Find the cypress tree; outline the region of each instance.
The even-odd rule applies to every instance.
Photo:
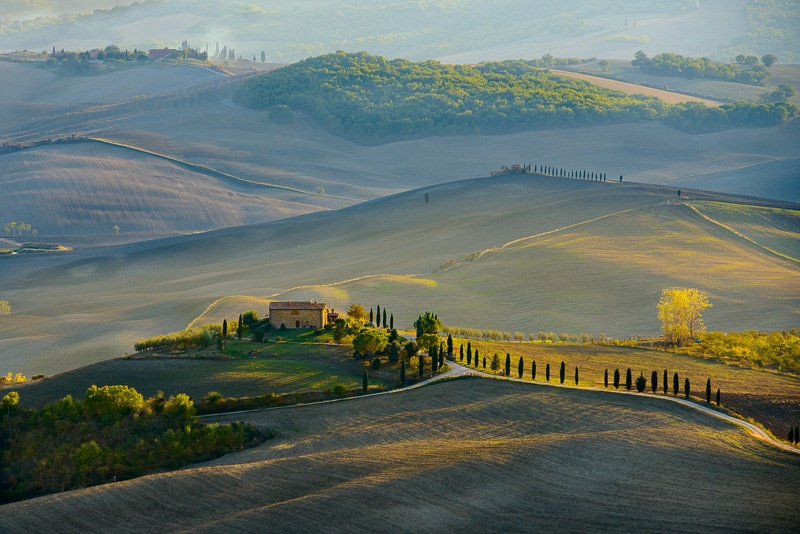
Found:
[[[401,358],[400,378],[401,385],[405,384],[405,360]]]
[[[520,356],[518,364],[518,372],[519,378],[521,378],[523,374],[524,370],[524,362],[522,356]]]
[[[437,346],[435,344],[432,348],[431,346],[430,354],[431,360],[431,372],[434,373],[436,372],[438,360]]]
[[[663,383],[664,395],[668,394],[668,373],[666,369],[664,371],[663,379]]]
[[[626,374],[626,388],[629,392],[630,391],[632,386],[632,375],[631,370],[632,369],[628,368]]]
[[[223,339],[227,339],[228,329],[227,319],[223,319],[222,331],[222,335]]]
[[[793,437],[794,431],[792,427],[790,427],[788,433],[788,440],[789,444],[792,444],[794,440],[794,435]]]
[[[424,359],[422,353],[420,353],[419,356],[419,360],[418,364],[419,368],[419,378],[420,376],[421,378],[424,373]]]
[[[238,323],[238,325],[236,331],[237,336],[240,341],[242,338],[243,333],[242,316],[243,315],[239,314]]]
[[[707,379],[706,392],[706,396],[707,404],[710,404],[711,400],[711,385],[710,378]]]
[[[800,441],[800,426],[796,426],[795,428],[794,437],[795,438],[794,440],[796,446]]]
[[[656,393],[658,388],[658,375],[657,371],[653,371],[651,375],[651,385],[653,393]]]
[[[560,376],[560,383],[563,384],[565,380],[565,362],[561,362],[559,378]]]
[[[467,353],[467,364],[468,366],[471,365],[472,357],[471,347],[469,343],[468,342]]]
[[[476,347],[475,353],[474,362],[476,368],[478,367],[479,363],[479,351]]]
[[[679,393],[679,377],[677,372],[675,372],[673,378],[673,393],[676,397]]]
[[[690,395],[690,382],[688,378],[688,376],[685,380],[684,385],[684,389],[686,398],[688,399]]]
[[[511,362],[510,357],[510,353],[507,353],[507,355],[505,363],[505,374],[507,377],[510,376],[510,368]]]
[[[383,328],[386,329],[387,327],[387,318],[386,311],[384,308],[383,313]]]
[[[452,356],[454,350],[454,346],[453,342],[452,337],[449,333],[448,335],[447,344],[447,350],[449,355]]]
[[[483,357],[482,361],[482,365],[484,370],[486,369],[486,357]]]
[[[366,393],[368,389],[368,374],[366,368],[364,371],[362,385],[362,389],[363,393]]]
[[[394,325],[393,327],[394,321],[393,314],[391,314],[390,317],[390,329],[394,329]]]
[[[369,315],[369,320],[370,322],[374,322],[374,317],[373,310],[371,307]]]
[[[536,379],[536,364],[535,360],[532,361],[531,374],[531,379],[534,380]]]
[[[439,361],[438,368],[442,369],[444,362],[444,350],[440,350],[439,353]]]
[[[460,356],[459,361],[463,362],[464,358],[464,349],[463,344],[464,343],[460,344]]]
[[[579,373],[578,368],[576,365],[575,372],[575,385],[578,385],[579,379]]]
[[[377,306],[376,319],[376,326],[380,326],[381,322],[381,309],[380,305]]]
[[[720,406],[721,404],[721,397],[720,390],[718,387],[716,394],[716,402],[717,406]]]
[[[549,362],[546,366],[546,381],[549,382],[550,372],[550,366]]]
[[[605,369],[604,378],[604,385],[607,389],[609,383],[608,376],[608,371],[609,370]]]
[[[620,384],[620,374],[619,369],[616,369],[614,373],[614,385],[615,389],[618,389]]]

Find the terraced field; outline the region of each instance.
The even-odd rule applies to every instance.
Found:
[[[795,499],[800,487],[800,456],[767,446],[736,426],[680,406],[652,399],[471,379],[441,384],[403,393],[316,406],[276,410],[247,415],[247,420],[277,430],[277,437],[262,446],[188,469],[1,506],[0,517],[7,532],[26,532],[34,529],[133,532],[158,526],[164,532],[263,531],[265,526],[280,532],[387,530],[400,532],[569,530],[573,532],[630,531],[632,525],[647,525],[665,532],[707,532],[711,530],[754,530],[765,532],[792,530],[800,518]]]

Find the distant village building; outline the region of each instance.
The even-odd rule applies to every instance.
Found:
[[[104,60],[91,59],[93,60],[89,60],[89,64],[90,68],[96,69],[100,69],[104,68]]]
[[[287,328],[311,328],[315,329],[322,328],[327,324],[330,314],[324,303],[308,302],[271,302],[269,308],[270,323],[273,328],[280,328],[282,324]],[[338,319],[338,314],[332,309],[331,311]]]
[[[169,48],[162,49],[149,49],[149,58],[152,60],[157,60],[168,59],[172,54],[177,54],[178,50]]]

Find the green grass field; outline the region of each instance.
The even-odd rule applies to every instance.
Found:
[[[566,384],[574,384],[575,366],[579,368],[579,385],[604,386],[604,370],[609,370],[609,387],[613,388],[613,376],[615,369],[620,369],[622,389],[624,388],[626,369],[632,369],[635,391],[635,380],[642,372],[647,380],[647,392],[652,392],[650,379],[652,371],[658,371],[658,393],[663,394],[663,371],[667,369],[669,394],[673,394],[672,378],[675,372],[679,373],[680,397],[684,397],[684,379],[689,377],[692,395],[705,404],[706,381],[710,377],[712,385],[712,399],[719,387],[723,406],[743,416],[756,420],[780,439],[785,439],[786,431],[800,420],[800,406],[796,402],[800,395],[800,378],[767,371],[761,371],[711,359],[705,359],[662,351],[596,344],[521,342],[499,342],[459,339],[454,341],[457,348],[462,342],[466,350],[468,342],[479,351],[481,368],[483,356],[487,358],[487,370],[493,354],[498,352],[504,365],[506,354],[510,352],[512,377],[518,377],[517,367],[520,356],[524,361],[524,378],[530,379],[533,360],[537,365],[537,381],[545,381],[546,364],[551,365],[550,383],[558,383],[560,366],[563,360],[566,366]]]
[[[227,397],[245,397],[296,392],[323,391],[339,383],[351,388],[361,387],[364,368],[364,361],[352,359],[352,349],[319,344],[301,343],[259,343],[242,341],[230,343],[225,351],[227,359],[205,359],[201,357],[154,357],[113,359],[29,383],[8,386],[1,391],[19,391],[23,406],[39,407],[69,394],[80,400],[91,385],[129,385],[148,398],[160,390],[169,395],[185,393],[196,399],[203,398],[209,391],[216,391]],[[399,377],[399,366],[386,364],[379,371],[368,369],[371,385],[392,386]],[[248,354],[254,350],[261,351],[256,357]]]

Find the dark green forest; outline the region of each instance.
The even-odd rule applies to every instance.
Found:
[[[728,128],[775,125],[797,115],[798,107],[786,103],[756,104],[738,101],[715,109],[695,104],[669,105],[654,97],[626,94],[536,68],[537,62],[509,61],[486,63],[475,66],[441,64],[435,61],[412,62],[402,59],[390,60],[363,52],[353,54],[339,52],[309,59],[244,81],[237,90],[233,100],[249,108],[266,109],[283,105],[311,116],[327,131],[364,144],[377,144],[403,139],[460,134],[502,134],[536,129],[561,128],[643,121],[660,121],[686,132],[705,133]]]
[[[642,51],[637,51],[635,59],[631,62],[633,66],[638,66],[643,73],[661,76],[683,77],[691,79],[700,78],[705,78],[722,80],[753,85],[762,85],[770,76],[769,68],[759,64],[759,58],[755,56],[743,56],[739,58],[743,63],[747,60],[748,64],[742,65],[712,62],[707,58],[693,58],[671,53],[663,53],[650,58]]]
[[[132,478],[162,469],[174,469],[190,463],[208,460],[262,442],[272,435],[246,424],[216,425],[199,424],[195,416],[196,410],[191,399],[183,394],[166,399],[162,393],[146,400],[135,389],[124,386],[92,387],[87,391],[84,401],[75,401],[69,396],[39,409],[24,409],[19,406],[19,395],[15,392],[8,393],[0,403],[0,502],[10,502],[46,494]]]

